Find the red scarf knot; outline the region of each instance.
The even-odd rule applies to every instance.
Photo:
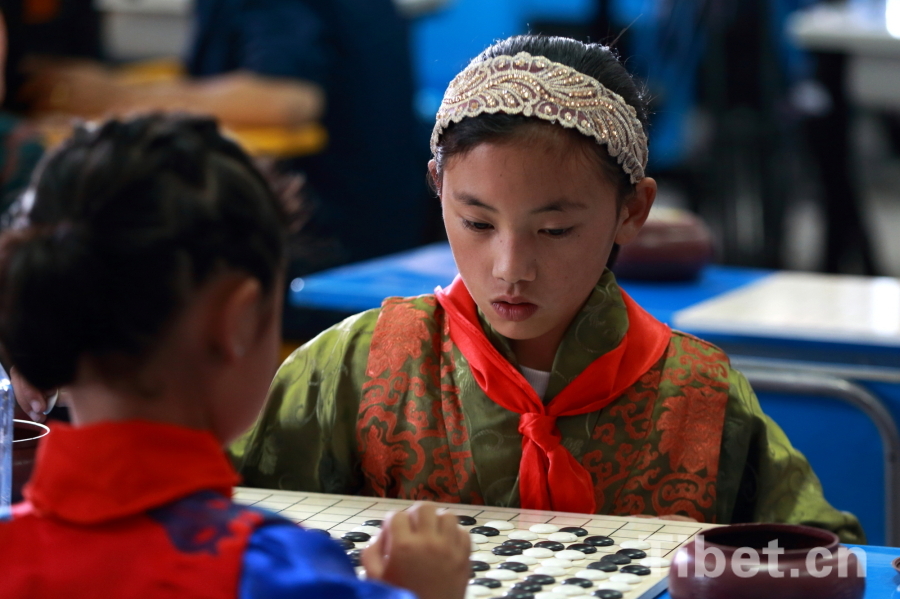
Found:
[[[628,315],[628,330],[618,346],[595,360],[545,406],[521,374],[487,339],[479,321],[475,303],[461,278],[457,277],[447,290],[436,288],[435,295],[448,315],[450,338],[466,359],[478,385],[491,400],[510,411],[520,414],[519,431],[523,436],[519,477],[520,503],[522,508],[587,513],[594,513],[596,508],[591,475],[561,443],[561,435],[556,425],[556,417],[578,415],[600,410],[618,398],[660,359],[668,346],[671,334],[670,329],[641,308],[622,291],[622,298]]]
[[[538,413],[529,412],[521,414],[518,429],[521,434],[527,439],[531,441],[547,453],[551,452],[561,445],[561,436],[559,431],[556,426],[556,417]]]

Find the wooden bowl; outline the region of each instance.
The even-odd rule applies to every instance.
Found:
[[[838,537],[829,531],[804,526],[762,523],[758,524],[742,524],[713,528],[700,533],[690,542],[676,552],[669,576],[669,591],[673,599],[810,599],[861,599],[865,589],[865,564],[846,548],[840,545]]]
[[[14,419],[13,452],[12,493],[11,499],[14,504],[22,501],[22,489],[30,478],[34,465],[39,439],[47,435],[51,431],[48,427],[42,424],[24,420]]]
[[[612,269],[618,279],[669,281],[689,280],[696,278],[713,257],[713,244],[711,232],[699,217],[688,211],[670,208],[657,208],[652,210],[645,224],[632,242],[622,246]]]

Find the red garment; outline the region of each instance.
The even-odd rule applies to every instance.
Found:
[[[57,423],[40,445],[36,469],[25,493],[26,501],[13,507],[13,521],[0,524],[0,598],[60,597],[77,598],[117,597],[232,598],[236,595],[243,553],[250,535],[263,520],[262,514],[235,505],[228,499],[238,477],[212,434],[169,425],[140,421],[128,421],[75,428]]]
[[[629,321],[628,331],[615,349],[598,358],[546,405],[517,369],[499,353],[486,337],[478,319],[475,303],[461,278],[457,277],[447,290],[436,288],[435,295],[449,317],[451,339],[468,361],[476,382],[491,399],[504,408],[520,414],[519,432],[523,435],[522,459],[520,465],[520,503],[523,508],[584,513],[595,513],[596,509],[593,485],[589,472],[561,445],[561,436],[556,425],[556,417],[582,414],[599,410],[617,398],[630,387],[660,359],[668,346],[671,335],[670,328],[652,317],[622,291]]]

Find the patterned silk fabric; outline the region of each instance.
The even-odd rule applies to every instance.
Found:
[[[351,493],[518,507],[518,472],[522,442],[518,429],[519,415],[504,409],[483,394],[469,371],[465,359],[449,340],[442,311],[432,295],[409,299],[388,299],[382,307],[353,317],[327,331],[297,351],[284,363],[271,389],[270,400],[256,427],[231,448],[248,485],[336,493]],[[804,457],[791,447],[781,430],[763,414],[747,383],[717,348],[684,334],[675,333],[664,357],[621,397],[599,412],[557,419],[567,449],[591,472],[599,514],[680,514],[706,522],[771,521],[815,524],[838,532],[847,541],[862,541],[863,535],[856,519],[831,507],[822,496],[820,486]],[[616,347],[627,329],[627,318],[616,281],[608,271],[566,333],[555,360],[545,401],[551,399],[598,356]],[[481,320],[486,335],[504,356],[515,360],[506,340]]]

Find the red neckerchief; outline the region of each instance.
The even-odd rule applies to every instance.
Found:
[[[622,292],[628,318],[628,331],[616,348],[598,358],[546,405],[522,375],[487,339],[478,319],[475,303],[461,278],[457,277],[447,290],[436,289],[435,294],[448,316],[450,337],[467,360],[477,383],[489,398],[504,408],[520,414],[519,431],[523,436],[522,456],[520,466],[520,503],[522,508],[587,513],[595,513],[596,505],[591,476],[561,444],[561,436],[556,425],[556,417],[582,414],[599,410],[620,396],[660,359],[668,345],[671,333],[669,327],[658,321]]]
[[[77,523],[93,524],[144,512],[201,490],[212,489],[230,498],[232,487],[240,480],[212,433],[165,424],[135,420],[116,422],[106,422],[79,427],[54,422],[49,433],[40,443],[35,470],[23,494],[39,514]]]

